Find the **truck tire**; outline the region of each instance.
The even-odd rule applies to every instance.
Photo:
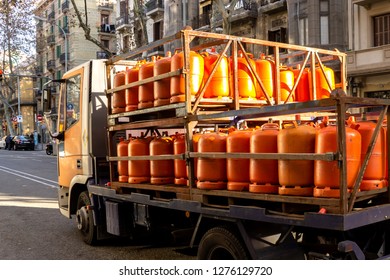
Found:
[[[76,214],[77,226],[79,230],[82,235],[84,242],[90,245],[96,244],[97,238],[97,230],[94,224],[93,219],[93,214],[91,210],[87,207],[91,205],[91,201],[86,190],[79,195],[77,203],[77,210]]]
[[[235,231],[224,227],[216,227],[207,231],[202,238],[199,245],[197,258],[202,260],[207,259],[207,260],[218,259],[218,260],[225,259],[231,259],[242,260],[249,259],[249,256],[247,252],[246,247]]]

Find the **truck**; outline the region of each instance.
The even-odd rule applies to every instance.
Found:
[[[160,239],[165,233],[174,240],[183,240],[196,251],[198,259],[384,259],[389,255],[390,209],[388,184],[388,135],[386,124],[390,100],[358,97],[347,95],[346,55],[341,52],[235,36],[197,31],[186,28],[175,34],[124,54],[117,55],[105,60],[92,60],[67,71],[63,77],[58,102],[57,132],[52,135],[56,138],[58,149],[58,200],[60,212],[67,218],[74,217],[83,240],[93,246],[103,239],[112,237],[143,238],[148,234]],[[322,126],[334,127],[333,138],[326,138],[325,143],[334,143],[334,148],[324,151],[293,151],[288,149],[300,143],[301,137],[294,138],[284,150],[262,152],[242,149],[245,144],[238,144],[238,149],[216,150],[201,149],[201,141],[195,143],[195,136],[224,134],[228,135],[243,128],[253,133],[268,122],[276,125],[279,134],[290,126],[313,127],[317,137]],[[276,162],[279,175],[286,175],[298,166],[300,179],[310,172],[299,165],[303,162],[312,167],[327,163],[324,168],[311,171],[337,182],[318,189],[314,181],[308,187],[293,183],[261,183],[250,189],[233,184],[227,189],[228,177],[212,179],[220,170],[231,164],[238,174],[248,176],[248,161]],[[133,81],[127,79],[117,80],[120,74],[141,67],[142,54],[166,46],[173,41],[180,45],[176,53],[181,55],[177,66],[173,67],[173,56],[167,71],[143,77]],[[128,110],[114,105],[123,102],[129,90],[143,88],[168,79],[172,88],[174,79],[181,88],[181,97],[173,98],[172,91],[167,103],[137,106]],[[349,131],[354,124],[356,129],[365,119],[375,124],[364,151],[358,151],[357,167],[352,172]],[[165,172],[177,163],[185,164],[184,180],[172,181],[148,174],[146,180],[130,180],[130,166],[138,167],[146,163],[149,167],[148,172]],[[206,92],[224,59],[228,59],[229,94],[224,96],[206,96]],[[177,152],[150,153],[152,140],[164,137],[183,140],[185,149]],[[272,91],[270,95],[262,72],[258,72],[251,53],[267,53],[272,66]],[[370,160],[380,156],[383,167],[375,166],[384,172],[373,187],[361,188]],[[203,53],[204,60],[213,53],[216,57],[206,76],[205,64],[195,70],[197,63],[191,56]],[[309,98],[300,101],[296,93],[305,73],[309,74]],[[131,154],[129,144],[148,138],[149,153],[142,153],[139,145]],[[297,69],[294,82],[286,88],[283,84],[284,70]],[[250,97],[242,88],[247,82],[245,74],[252,78],[255,95]],[[326,75],[327,68],[333,68],[335,78]],[[384,146],[378,153],[375,148],[379,140]],[[203,77],[196,82],[196,76],[203,72]],[[324,82],[325,94],[318,85]],[[254,176],[263,170],[255,169]],[[320,194],[313,195],[315,188]]]

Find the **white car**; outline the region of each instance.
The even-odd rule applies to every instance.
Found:
[[[0,149],[5,149],[6,144],[5,140],[7,136],[5,136],[1,138],[0,141]]]

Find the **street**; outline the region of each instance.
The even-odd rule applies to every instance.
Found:
[[[44,151],[11,151],[0,149],[0,260],[128,260],[133,259],[144,260],[153,259],[157,260],[174,259],[194,259],[195,257],[187,247],[173,247],[138,243],[128,240],[108,240],[97,246],[93,247],[84,243],[79,235],[74,219],[68,219],[60,214],[57,203],[57,170],[56,157],[46,155]]]

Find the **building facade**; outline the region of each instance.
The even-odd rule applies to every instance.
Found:
[[[40,96],[38,108],[40,113],[49,111],[54,123],[57,112],[55,104],[58,97],[59,83],[50,83],[51,80],[61,79],[63,74],[68,70],[89,60],[95,58],[107,58],[106,53],[95,44],[85,39],[85,32],[79,25],[72,2],[68,0],[41,0],[37,2],[35,12],[37,26],[36,39],[36,56],[37,62],[36,75],[41,77],[37,86],[43,92]],[[115,53],[117,48],[115,29],[115,21],[116,1],[104,0],[87,0],[88,12],[88,21],[91,36],[102,43],[108,49]],[[84,0],[76,0],[75,2],[81,13],[84,11]]]
[[[353,0],[349,2],[349,13],[351,17],[349,21],[349,49],[347,59],[348,74],[351,93],[356,96],[365,97],[390,98],[390,6],[388,1],[384,0]]]

